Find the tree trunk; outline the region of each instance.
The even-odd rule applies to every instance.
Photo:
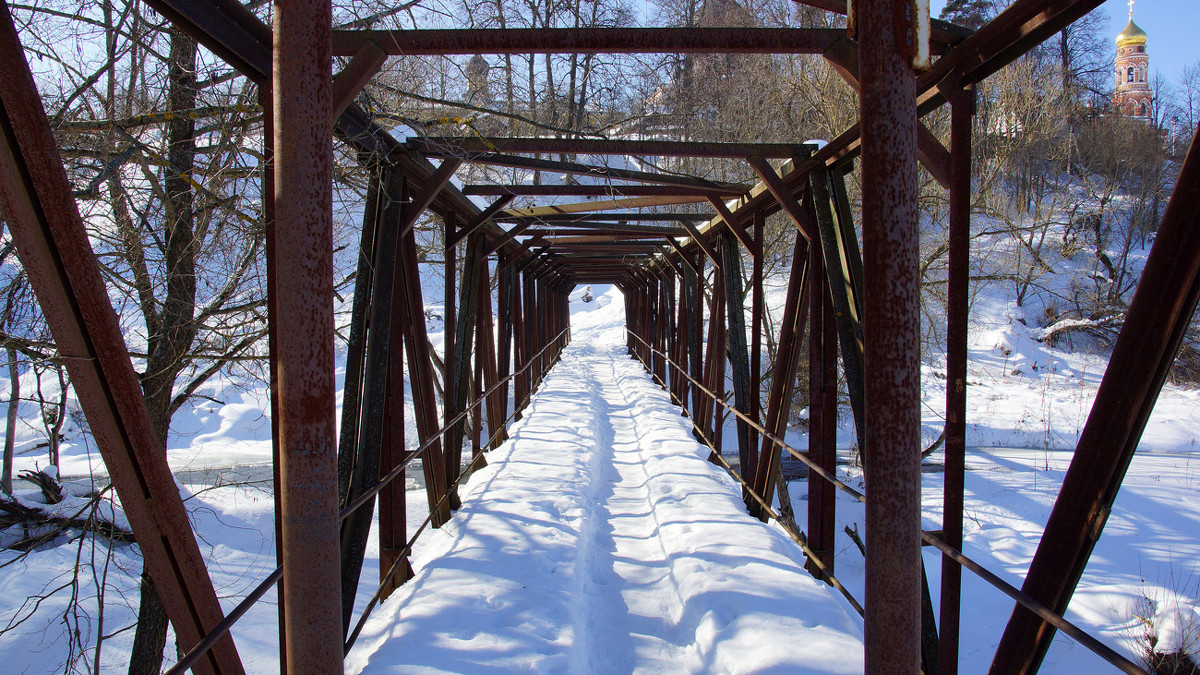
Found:
[[[183,357],[190,349],[196,333],[195,314],[196,283],[195,278],[196,241],[194,234],[193,192],[188,179],[193,170],[195,147],[195,124],[187,115],[176,115],[167,126],[168,160],[164,180],[166,203],[164,226],[166,281],[167,294],[157,323],[159,330],[148,335],[148,354],[146,370],[141,379],[143,393],[155,431],[164,450],[170,422],[172,394],[175,380],[184,365]],[[156,675],[161,672],[168,618],[148,573],[143,569],[138,624],[129,666],[129,675]],[[177,29],[172,29],[169,71],[169,110],[184,111],[195,107],[197,97],[195,71],[197,46],[194,40]]]
[[[19,370],[17,360],[17,351],[11,347],[7,350],[9,361],[10,399],[7,414],[5,439],[3,453],[3,463],[2,476],[0,476],[0,489],[7,495],[12,495],[12,482],[15,433],[19,401]]]

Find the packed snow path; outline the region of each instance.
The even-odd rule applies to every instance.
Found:
[[[434,534],[417,561],[418,574],[376,612],[347,661],[347,673],[526,671],[575,673],[762,672],[862,672],[860,628],[833,591],[804,572],[801,550],[782,533],[747,516],[732,480],[706,461],[706,452],[690,436],[686,420],[618,342],[619,331],[578,336],[540,389],[506,445],[489,455],[490,465],[473,476],[463,493],[463,506],[452,521]]]

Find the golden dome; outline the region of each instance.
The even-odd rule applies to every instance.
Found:
[[[1116,40],[1117,46],[1124,46],[1134,44],[1145,44],[1147,40],[1147,34],[1139,27],[1134,23],[1131,17],[1127,26],[1117,35]]]

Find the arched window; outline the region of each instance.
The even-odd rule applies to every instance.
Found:
[[[1145,117],[1147,114],[1147,110],[1146,105],[1144,102],[1140,104],[1139,109],[1139,116]]]
[[[1134,74],[1135,70],[1132,66],[1127,69],[1127,77],[1126,82],[1134,82]]]
[[[1143,46],[1138,46],[1137,49],[1138,53],[1144,53],[1145,49],[1145,47]]]

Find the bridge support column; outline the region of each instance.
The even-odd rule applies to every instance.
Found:
[[[971,185],[971,138],[975,99],[973,87],[950,93],[951,115],[951,172],[948,256],[946,419],[944,432],[943,539],[947,545],[962,551],[965,454],[965,423],[968,349],[969,289],[969,245]],[[939,671],[941,675],[955,675],[958,671],[961,588],[962,567],[948,556],[943,558],[941,577]]]
[[[813,246],[810,255],[811,274],[809,302],[810,340],[809,369],[809,455],[818,465],[836,475],[836,439],[838,410],[837,397],[837,330],[824,259],[819,246]],[[834,486],[814,472],[810,472],[808,505],[809,545],[831,573],[835,571],[836,501]],[[817,572],[817,565],[810,565],[810,571]]]
[[[864,315],[871,318],[865,329],[865,358],[864,463],[866,478],[865,670],[871,674],[917,673],[922,666],[920,507],[920,407],[917,173],[916,140],[917,136],[916,87],[911,65],[917,37],[914,5],[883,0],[860,0],[856,13],[861,51],[861,80],[860,113],[862,136]]]
[[[749,353],[746,337],[746,326],[744,304],[744,290],[742,282],[743,267],[739,242],[732,234],[727,232],[722,235],[723,276],[728,326],[728,357],[731,366],[734,391],[734,408],[742,414],[752,415],[750,380]],[[758,457],[750,452],[750,426],[739,417],[736,423],[740,474],[749,479],[754,478]],[[751,513],[757,515],[761,508],[747,490],[743,488],[743,499]]]
[[[809,247],[802,233],[797,232],[792,257],[792,263],[768,401],[765,428],[773,435],[783,437],[786,432],[796,380],[804,334],[805,286],[809,280],[811,263],[807,265]],[[753,488],[770,504],[774,494],[774,475],[779,469],[780,448],[770,438],[763,438],[756,472],[753,476]],[[765,523],[769,517],[761,509],[755,514]],[[815,421],[810,413],[810,438]]]
[[[279,225],[274,238],[276,261],[275,288],[278,292],[273,359],[278,363],[282,497],[283,586],[289,599],[284,618],[288,667],[312,673],[337,673],[342,671],[342,645],[340,587],[332,297],[332,143],[329,132],[331,101],[331,8],[329,0],[291,0],[274,5],[274,81],[275,216]]]

